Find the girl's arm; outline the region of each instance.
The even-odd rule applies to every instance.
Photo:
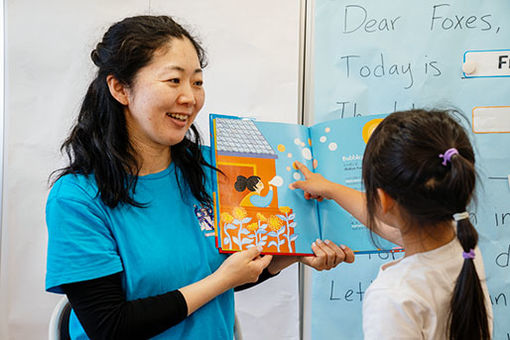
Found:
[[[255,194],[250,197],[250,202],[256,207],[267,207],[270,205],[273,198],[273,188],[270,184],[268,193],[264,196],[259,195]]]
[[[301,189],[305,191],[304,195],[306,199],[314,199],[323,200],[321,198],[332,199],[349,213],[363,224],[367,225],[368,218],[366,208],[366,198],[365,194],[359,191],[337,183],[328,180],[318,173],[313,173],[302,163],[295,161],[296,166],[303,174],[306,180],[293,182],[290,186],[291,189]],[[385,239],[398,245],[402,245],[402,239],[399,229],[391,226],[376,218],[377,228],[373,231]]]

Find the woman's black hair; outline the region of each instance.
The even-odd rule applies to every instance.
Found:
[[[399,204],[402,213],[410,224],[425,228],[429,226],[451,223],[453,214],[464,212],[473,195],[476,180],[475,159],[473,149],[466,131],[452,117],[451,111],[433,110],[429,111],[419,109],[392,113],[379,124],[368,141],[363,160],[363,179],[367,197],[368,228],[376,231],[375,214],[379,204],[378,187],[384,191]],[[490,339],[484,294],[473,259],[465,259],[454,289],[449,317],[449,339]],[[478,240],[478,234],[468,217],[457,222],[457,236],[466,254],[476,247]],[[459,151],[444,166],[439,155],[451,148],[455,148]]]
[[[141,164],[137,163],[135,151],[129,139],[123,105],[112,96],[109,90],[106,79],[110,74],[126,87],[131,87],[138,71],[150,62],[155,51],[176,39],[189,39],[195,48],[201,67],[204,68],[207,64],[204,50],[190,33],[168,16],[135,16],[123,20],[112,25],[104,35],[102,40],[91,53],[91,59],[98,68],[96,77],[90,84],[81,106],[77,120],[70,134],[60,148],[69,158],[69,165],[52,173],[57,175],[55,181],[66,174],[93,174],[95,178],[102,201],[112,209],[120,203],[124,203],[139,207],[145,205],[134,200],[133,196]],[[190,130],[181,142],[171,147],[172,160],[179,169],[185,181],[196,199],[208,206],[212,200],[205,188],[205,174],[202,166],[213,168],[204,160],[201,151],[201,138],[195,126],[191,125]]]
[[[250,191],[254,191],[256,190],[256,186],[260,180],[260,176],[251,176],[247,178],[245,176],[239,175],[234,185],[235,189],[240,192],[245,191],[243,190],[248,189]]]

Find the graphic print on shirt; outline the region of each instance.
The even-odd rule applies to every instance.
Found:
[[[208,237],[215,236],[214,225],[214,219],[213,214],[212,207],[206,207],[202,206],[194,205],[194,212],[198,220],[201,230],[204,231],[204,236]]]

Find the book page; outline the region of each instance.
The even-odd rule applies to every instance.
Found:
[[[373,131],[386,115],[373,115],[368,116],[340,119],[329,121],[311,126],[310,131],[314,153],[314,172],[320,173],[329,180],[339,183],[357,190],[363,191],[362,184],[362,163],[364,150],[369,137]],[[397,246],[380,238],[374,234],[378,247],[373,244],[368,229],[332,200],[325,200],[319,203],[319,217],[323,239],[329,239],[339,244],[344,244],[357,252],[373,252],[392,249]]]
[[[215,216],[218,247],[225,252],[239,251],[258,245],[263,247],[263,253],[288,254],[312,254],[311,245],[319,236],[316,202],[303,200],[302,194],[288,188],[289,184],[303,176],[292,166],[295,159],[310,166],[312,158],[308,128],[297,124],[262,122],[226,116],[214,115],[212,119],[212,148],[214,163],[225,175],[217,174],[215,193]]]

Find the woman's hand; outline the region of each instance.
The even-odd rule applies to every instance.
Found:
[[[305,180],[303,181],[297,181],[290,184],[289,188],[293,190],[296,189],[301,189],[304,191],[304,195],[305,199],[316,199],[320,201],[324,198],[330,199],[331,194],[330,193],[333,183],[325,178],[320,174],[311,172],[305,165],[297,161],[294,162],[294,163],[298,170],[301,171],[304,176]]]
[[[179,289],[185,298],[189,315],[212,299],[228,290],[245,283],[256,282],[263,269],[267,267],[271,261],[272,257],[268,255],[260,256],[261,248],[254,247],[247,250],[235,253],[228,257],[218,269],[212,274],[201,280]]]
[[[344,245],[339,246],[328,240],[324,241],[320,240],[316,240],[312,245],[312,249],[314,252],[314,256],[288,256],[280,255],[274,256],[268,267],[269,274],[276,274],[287,267],[298,261],[307,265],[319,271],[332,269],[342,262],[352,263],[355,259],[353,251],[348,247]]]
[[[256,282],[259,276],[266,267],[268,266],[272,259],[271,255],[260,256],[261,251],[261,247],[252,247],[250,249],[235,253],[229,256],[217,270],[213,275],[225,281],[228,288],[233,288],[248,283]]]
[[[299,261],[319,271],[325,270],[329,270],[335,267],[339,264],[343,262],[351,263],[354,262],[355,258],[353,251],[348,247],[344,245],[339,246],[328,240],[323,241],[318,239],[312,245],[312,249],[315,255],[316,256],[300,256]]]

